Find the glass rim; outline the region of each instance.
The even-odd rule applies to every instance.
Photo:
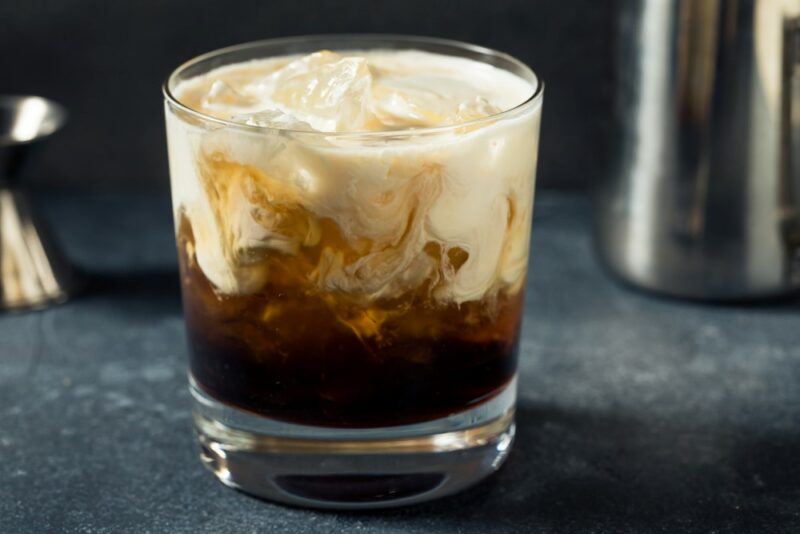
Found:
[[[342,138],[352,137],[359,138],[392,137],[441,133],[491,122],[516,116],[540,103],[543,97],[544,83],[532,68],[512,55],[490,48],[461,41],[425,36],[394,34],[347,33],[343,34],[314,34],[256,40],[216,49],[194,57],[175,68],[162,85],[162,93],[167,103],[201,121],[248,132],[274,132],[312,136],[320,136]],[[508,62],[524,72],[528,77],[532,78],[533,92],[526,100],[508,109],[482,117],[463,122],[438,126],[416,128],[410,127],[392,130],[340,132],[313,131],[270,126],[250,125],[216,117],[190,107],[180,101],[173,93],[170,87],[176,85],[176,78],[188,69],[204,61],[241,51],[272,45],[276,46],[304,43],[313,40],[319,41],[328,40],[352,41],[354,44],[360,41],[384,41],[388,43],[400,43],[438,45],[495,58]]]

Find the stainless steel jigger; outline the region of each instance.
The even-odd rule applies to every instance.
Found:
[[[37,152],[51,135],[63,125],[66,119],[66,110],[56,103],[43,98],[31,96],[0,96],[0,309],[15,309],[41,307],[51,303],[65,300],[74,285],[74,277],[71,269],[33,212],[25,195],[20,188],[20,180]]]

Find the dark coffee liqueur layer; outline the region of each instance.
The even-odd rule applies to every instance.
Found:
[[[183,217],[179,226],[178,241],[184,303],[191,353],[191,370],[196,381],[209,395],[231,406],[292,423],[337,427],[378,427],[417,423],[469,409],[494,396],[510,381],[516,369],[517,343],[523,297],[521,292],[511,296],[500,295],[493,303],[469,302],[460,306],[435,303],[426,288],[400,299],[372,303],[367,307],[344,294],[318,293],[288,257],[279,255],[270,260],[270,281],[258,294],[239,296],[219,296],[195,262],[193,235],[188,221]]]

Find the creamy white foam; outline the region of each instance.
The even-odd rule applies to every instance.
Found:
[[[183,83],[175,90],[178,98],[196,109],[221,118],[249,124],[333,132],[385,130],[412,127],[421,127],[460,123],[511,108],[527,100],[533,92],[531,84],[508,71],[467,59],[410,50],[402,51],[369,51],[345,54],[323,51],[304,56],[274,58],[229,65]]]
[[[334,137],[205,127],[168,110],[167,121],[175,213],[185,213],[193,228],[198,265],[221,294],[255,293],[270,279],[263,259],[271,254],[293,255],[320,242],[320,220],[334,221],[347,245],[347,251],[326,245],[311,276],[321,292],[346,292],[368,300],[397,297],[431,281],[433,299],[457,303],[490,297],[499,290],[518,291],[526,270],[540,109],[533,106],[524,113],[437,133],[366,143]],[[173,92],[182,103],[210,115],[247,124],[289,129],[334,132],[395,130],[464,123],[520,105],[534,93],[532,85],[514,74],[476,61],[416,51],[373,51],[343,56],[325,51],[308,56],[270,59],[226,66],[180,84]],[[455,263],[452,251],[463,258]]]

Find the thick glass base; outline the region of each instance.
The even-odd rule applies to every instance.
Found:
[[[477,407],[440,419],[418,424],[383,428],[349,429],[298,425],[277,421],[232,408],[209,397],[191,380],[191,389],[195,402],[195,420],[203,464],[226,485],[260,497],[299,506],[335,509],[362,509],[391,507],[419,503],[454,493],[472,485],[496,471],[506,458],[514,438],[514,410],[516,395],[516,379],[512,379],[502,392]]]

